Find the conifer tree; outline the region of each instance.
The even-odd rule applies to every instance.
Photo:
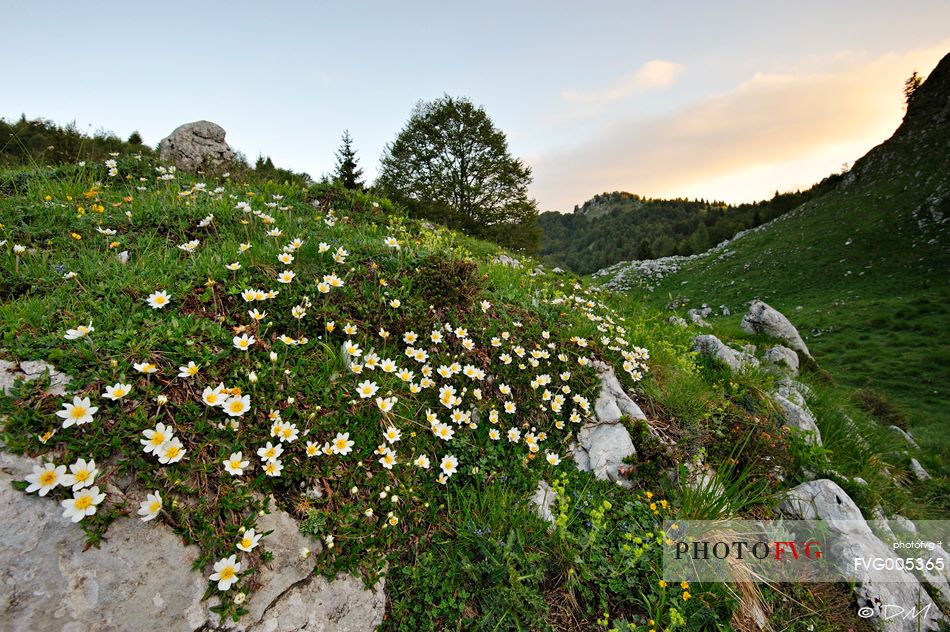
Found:
[[[356,153],[352,146],[352,139],[348,131],[349,130],[345,130],[342,139],[342,143],[340,148],[337,152],[337,164],[335,178],[341,182],[345,188],[353,190],[360,190],[364,187],[361,180],[362,170],[358,167]]]

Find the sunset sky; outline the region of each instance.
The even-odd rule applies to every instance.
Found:
[[[228,131],[227,142],[253,160],[261,152],[280,165],[319,176],[331,170],[342,130],[349,128],[367,176],[374,177],[381,152],[405,122],[415,102],[448,94],[470,96],[507,133],[512,153],[532,166],[535,180],[530,190],[542,210],[569,211],[598,192],[625,190],[653,197],[699,197],[738,202],[769,197],[774,191],[806,187],[858,157],[893,133],[903,114],[902,83],[914,69],[925,76],[950,49],[950,3],[945,1],[881,2],[680,2],[670,3],[541,1],[325,3],[317,2],[244,2],[86,3],[0,0],[7,28],[0,44],[4,81],[0,96],[0,116],[9,119],[24,114],[64,123],[74,120],[84,129],[107,128],[124,137],[136,128],[153,145],[179,124],[203,118],[217,122]]]

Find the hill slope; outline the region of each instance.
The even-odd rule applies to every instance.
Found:
[[[659,278],[654,274],[648,282],[657,305],[682,297],[694,304],[727,305],[735,312],[757,297],[794,316],[819,364],[852,386],[870,385],[900,403],[924,439],[946,451],[950,445],[950,418],[945,409],[950,373],[950,352],[946,336],[950,328],[950,249],[950,55],[942,60],[914,97],[903,122],[893,136],[860,159],[837,187],[782,217],[698,257],[654,263],[668,272]],[[622,264],[610,271],[610,278],[623,277],[631,266]]]

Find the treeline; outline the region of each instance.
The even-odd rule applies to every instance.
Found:
[[[833,174],[808,190],[776,194],[769,201],[732,205],[716,201],[677,199],[668,200],[648,199],[624,191],[600,194],[576,208],[572,214],[545,213],[538,216],[542,233],[540,254],[549,264],[568,268],[580,274],[588,274],[620,261],[636,259],[652,259],[673,255],[689,255],[703,252],[743,230],[756,227],[789,211],[832,188],[842,178]]]
[[[75,122],[62,126],[41,118],[28,119],[23,114],[19,119],[11,121],[0,118],[0,167],[56,165],[81,161],[103,161],[109,158],[110,153],[140,153],[151,156],[155,151],[144,144],[138,132],[134,132],[125,141],[109,130],[98,130],[92,133],[85,133],[79,129]]]
[[[144,156],[157,156],[157,141],[154,148],[144,144],[141,135],[134,131],[125,141],[111,131],[101,129],[91,133],[82,132],[74,121],[63,126],[42,118],[28,119],[23,114],[19,119],[12,121],[0,118],[0,168],[14,168],[67,165],[82,161],[102,163],[116,153],[121,155],[140,154]],[[312,181],[309,175],[276,166],[269,156],[258,156],[253,166],[241,152],[235,151],[235,160],[230,169],[232,176],[255,181],[269,181],[293,183],[299,186],[308,186]]]

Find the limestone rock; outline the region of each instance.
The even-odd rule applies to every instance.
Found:
[[[234,160],[234,154],[225,141],[226,132],[222,127],[209,121],[202,120],[179,126],[167,137],[160,141],[159,148],[161,161],[172,163],[184,171],[194,172],[203,167],[209,167],[215,169],[225,166]]]
[[[777,345],[767,350],[763,356],[764,361],[781,368],[786,371],[792,376],[798,375],[799,369],[799,359],[797,354],[790,348],[781,345]]]
[[[592,472],[598,479],[609,480],[616,482],[627,483],[618,470],[623,466],[624,459],[637,453],[631,438],[623,423],[606,423],[604,424],[587,424],[578,432],[577,441],[572,450],[579,469]]]
[[[890,425],[889,429],[902,437],[911,447],[915,449],[919,449],[920,447],[913,437],[906,431],[895,425]]]
[[[903,570],[872,571],[854,567],[853,560],[860,558],[893,558],[896,554],[876,536],[851,498],[834,481],[823,479],[804,483],[790,490],[778,509],[789,518],[804,520],[819,519],[825,521],[829,529],[829,539],[826,544],[843,575],[854,577],[858,608],[868,608],[873,614],[871,618],[884,632],[910,632],[938,630],[945,619],[931,597],[914,576]],[[919,619],[892,616],[896,607],[924,612]]]
[[[931,478],[930,474],[925,470],[916,458],[911,458],[910,463],[911,469],[916,478],[920,481],[930,480]]]
[[[807,347],[796,328],[783,314],[761,301],[754,301],[750,306],[741,323],[742,328],[749,333],[765,334],[786,342],[788,346],[810,358],[812,357]]]
[[[704,315],[695,309],[691,309],[687,311],[687,315],[691,322],[697,326],[707,328],[711,328],[712,326],[709,322],[705,320]]]
[[[52,395],[61,396],[66,395],[66,387],[70,381],[70,377],[59,371],[53,366],[42,360],[35,360],[22,361],[18,363],[0,360],[0,393],[9,394],[15,382],[19,380],[28,382],[38,379],[48,372],[50,377],[50,382],[47,392]]]
[[[340,575],[331,582],[321,576],[315,576],[311,579],[296,585],[282,595],[266,612],[260,622],[249,626],[246,632],[369,632],[376,629],[382,622],[385,612],[385,597],[382,578],[370,591],[364,587],[362,580],[350,575]]]
[[[693,350],[704,356],[709,357],[727,366],[733,371],[738,371],[747,366],[757,366],[758,362],[754,357],[747,353],[734,350],[726,345],[714,335],[701,335],[695,337],[693,341]]]
[[[555,524],[555,518],[553,514],[553,504],[557,497],[557,493],[553,490],[547,482],[542,480],[539,483],[533,496],[529,499],[529,503],[534,507],[540,517],[553,525]]]
[[[258,532],[273,531],[262,542],[274,556],[257,576],[261,585],[247,600],[248,614],[238,622],[221,622],[202,600],[210,571],[191,571],[200,554],[196,546],[186,546],[170,528],[158,521],[145,523],[135,518],[119,518],[110,527],[100,547],[84,550],[84,535],[79,526],[62,517],[62,509],[55,500],[17,492],[10,484],[32,472],[33,460],[0,452],[0,501],[6,509],[0,516],[0,630],[23,632],[43,629],[72,631],[150,630],[160,625],[164,632],[191,632],[221,627],[258,632],[294,631],[337,632],[372,630],[381,623],[385,610],[384,580],[368,591],[360,579],[345,574],[329,582],[313,573],[316,558],[300,556],[300,548],[305,546],[318,554],[321,545],[302,535],[292,517],[277,508],[258,520]],[[138,499],[127,498],[112,484],[107,484],[107,503],[123,498],[133,508]]]
[[[523,267],[520,261],[506,254],[500,254],[493,259],[493,263],[510,267],[518,269]]]
[[[119,519],[112,525],[100,547],[84,550],[84,536],[79,526],[62,517],[62,509],[53,499],[24,494],[12,488],[11,481],[23,479],[32,469],[32,460],[0,452],[0,501],[6,509],[0,516],[0,568],[0,629],[15,631],[47,630],[94,631],[133,629],[152,629],[159,620],[163,630],[170,632],[198,630],[208,619],[201,598],[207,586],[206,578],[190,569],[198,556],[198,547],[183,545],[179,537],[163,524],[132,519]]]
[[[597,359],[592,364],[597,371],[601,382],[601,388],[594,407],[596,419],[602,423],[610,423],[619,421],[623,416],[627,416],[644,421],[646,416],[639,407],[627,394],[624,390],[611,366]]]
[[[773,402],[778,406],[782,413],[786,424],[806,434],[806,441],[813,444],[822,445],[820,432],[813,414],[803,400],[797,402],[776,392],[769,395]]]

